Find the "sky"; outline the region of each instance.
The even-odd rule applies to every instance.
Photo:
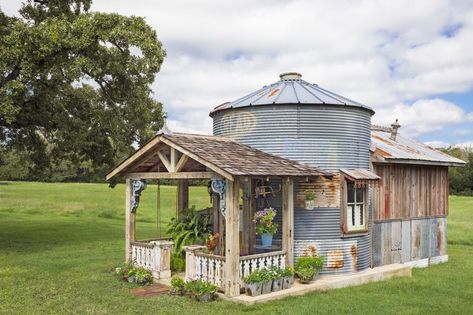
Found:
[[[399,132],[434,146],[459,145],[473,145],[473,1],[416,0],[378,1],[326,1],[240,0],[236,1],[186,0],[172,1],[150,0],[94,0],[92,11],[116,12],[121,14],[143,16],[156,31],[167,52],[167,56],[153,86],[154,97],[162,102],[168,115],[168,127],[174,131],[212,134],[212,121],[208,114],[212,108],[222,103],[234,100],[278,80],[281,72],[295,71],[301,73],[303,79],[371,107],[377,112],[372,119],[373,124],[390,125],[397,117],[402,127]],[[6,14],[15,14],[22,2],[17,0],[2,0],[0,6]]]

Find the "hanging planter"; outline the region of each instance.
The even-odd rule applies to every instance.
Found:
[[[255,223],[256,227],[256,234],[261,236],[262,244],[263,247],[271,247],[272,243],[273,235],[278,231],[278,225],[273,222],[274,219],[277,213],[275,209],[269,207],[255,213],[253,222]]]
[[[316,196],[314,192],[309,190],[305,190],[304,193],[304,195],[305,209],[309,210],[313,210],[315,207],[315,202]]]

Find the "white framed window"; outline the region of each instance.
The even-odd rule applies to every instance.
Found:
[[[346,228],[347,232],[366,231],[366,207],[365,198],[366,188],[362,187],[356,187],[353,182],[347,182],[346,217]]]

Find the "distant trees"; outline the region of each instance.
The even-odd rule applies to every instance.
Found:
[[[134,144],[143,144],[161,128],[163,121],[162,105],[152,98],[150,87],[165,57],[165,53],[154,30],[140,17],[90,12],[91,0],[29,0],[24,2],[20,11],[20,18],[7,16],[0,10],[0,179],[57,180],[90,180],[103,179],[103,174],[119,160],[132,152]]]
[[[448,154],[463,160],[467,162],[466,167],[455,167],[449,168],[449,189],[451,194],[466,195],[473,195],[473,150],[471,147],[467,148],[457,147],[450,147],[441,150]]]

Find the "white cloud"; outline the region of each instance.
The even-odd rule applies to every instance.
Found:
[[[473,83],[473,2],[440,0],[358,1],[341,0],[333,1],[294,0],[290,1],[249,0],[231,1],[197,1],[115,0],[112,5],[107,0],[94,0],[92,9],[99,11],[116,12],[123,14],[144,16],[156,30],[167,51],[168,55],[154,85],[155,97],[163,102],[168,113],[170,128],[211,133],[211,120],[207,113],[217,105],[240,97],[262,86],[278,80],[278,74],[287,71],[300,71],[306,80],[373,107],[377,112],[373,121],[388,124],[395,118],[401,118],[402,130],[419,135],[473,119],[473,113],[467,113],[457,105],[433,98],[437,94],[472,90]],[[19,7],[18,1],[8,1],[1,6],[9,15]]]
[[[435,141],[430,141],[424,142],[425,144],[434,148],[445,148],[450,146],[450,144],[446,142],[437,140]]]

